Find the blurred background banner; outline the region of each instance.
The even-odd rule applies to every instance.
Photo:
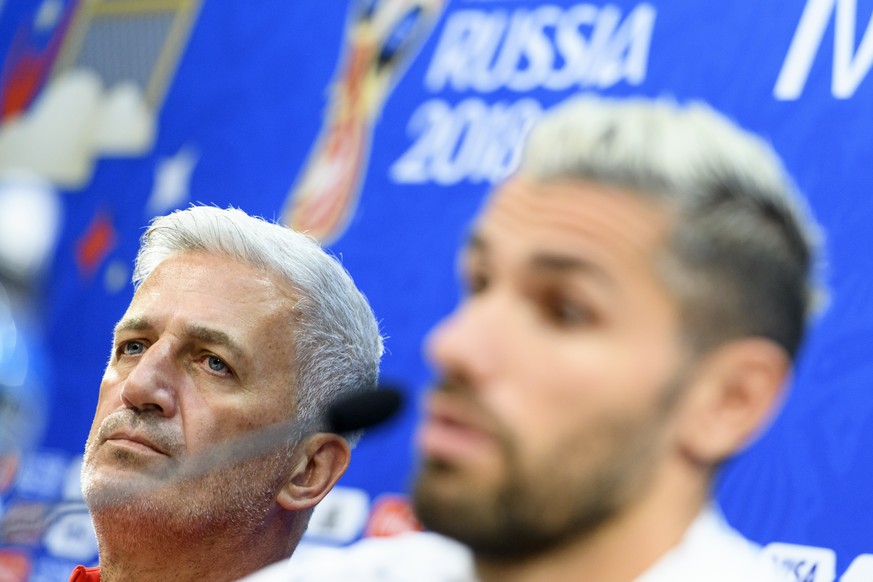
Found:
[[[778,149],[827,234],[829,308],[814,322],[783,413],[766,436],[725,469],[718,495],[730,520],[804,581],[873,581],[873,268],[873,0],[799,0],[783,2],[424,0],[325,2],[174,0],[0,0],[0,581],[65,581],[74,564],[97,562],[96,544],[78,488],[78,470],[113,329],[130,299],[132,262],[140,236],[151,217],[197,202],[236,207],[310,231],[338,255],[370,300],[388,338],[382,378],[407,392],[409,405],[401,417],[365,436],[345,477],[316,513],[306,541],[334,545],[417,527],[405,498],[415,458],[410,439],[419,395],[431,380],[419,348],[428,329],[457,303],[454,256],[482,197],[513,168],[520,138],[543,109],[578,91],[706,101],[764,137]]]

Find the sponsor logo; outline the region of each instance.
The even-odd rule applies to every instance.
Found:
[[[817,547],[782,543],[771,543],[764,548],[764,553],[769,556],[777,563],[793,574],[798,582],[832,582],[835,577],[836,556],[834,551],[830,549]]]
[[[30,561],[28,557],[21,553],[10,551],[0,550],[0,582],[27,582],[30,571]]]
[[[376,499],[366,527],[365,537],[384,537],[412,531],[420,531],[424,529],[415,515],[407,496],[385,494]]]
[[[66,504],[57,506],[52,511],[47,520],[49,524],[43,539],[43,545],[52,555],[82,563],[96,559],[98,551],[97,540],[87,508],[82,504]]]
[[[335,487],[316,507],[311,518],[305,536],[310,541],[316,541],[343,544],[350,543],[359,537],[365,525],[370,505],[369,495],[361,489],[342,487]]]
[[[764,553],[789,572],[793,581],[800,582],[832,582],[837,579],[835,570],[836,562],[836,556],[834,551],[828,548],[784,543],[771,543],[764,548]],[[861,554],[856,557],[845,571],[839,578],[839,582],[870,582],[873,578],[873,554]]]
[[[10,505],[0,524],[0,540],[3,544],[35,546],[39,543],[45,529],[46,518],[49,506],[45,503],[29,502],[18,502]]]

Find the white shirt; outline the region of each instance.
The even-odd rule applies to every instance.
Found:
[[[410,533],[386,538],[369,538],[344,548],[331,548],[301,545],[290,560],[271,566],[243,579],[247,582],[475,582],[476,578],[472,554],[465,546],[435,533]],[[761,553],[761,548],[744,538],[726,522],[716,507],[709,507],[698,516],[688,529],[679,543],[633,582],[786,582],[792,579],[769,558]]]
[[[761,547],[744,538],[741,534],[729,526],[718,509],[713,506],[703,511],[689,527],[679,544],[663,556],[633,582],[787,582],[794,579],[770,558],[762,553]]]
[[[268,567],[242,579],[246,582],[476,582],[472,554],[466,547],[448,538],[433,533],[415,532],[386,537],[367,538],[344,548],[331,548],[303,544],[298,547],[290,559]]]

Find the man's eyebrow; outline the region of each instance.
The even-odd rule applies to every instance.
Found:
[[[535,271],[540,271],[571,274],[576,273],[587,275],[591,275],[600,280],[611,285],[614,284],[614,280],[604,269],[593,262],[580,257],[564,255],[556,253],[539,253],[532,257],[530,263]]]
[[[244,352],[240,344],[235,341],[231,336],[222,331],[204,326],[198,325],[189,325],[185,327],[185,334],[204,343],[221,346],[231,351],[236,357],[244,357]]]
[[[120,332],[129,331],[145,331],[154,327],[152,322],[148,318],[142,317],[128,317],[120,320],[116,325],[113,331],[114,335],[118,335]]]
[[[593,262],[583,258],[554,252],[540,252],[531,257],[530,264],[534,271],[561,273],[571,274],[575,272],[588,275],[592,275],[610,284],[614,283],[612,277],[601,267]],[[489,246],[485,238],[480,233],[473,231],[468,237],[463,251],[474,255],[487,253]]]
[[[244,357],[244,352],[240,344],[233,339],[229,334],[219,330],[201,325],[192,324],[185,326],[184,331],[185,335],[205,343],[222,346],[233,352],[236,357]],[[154,324],[148,317],[133,317],[123,319],[115,326],[114,333],[116,336],[122,332],[135,331],[147,331],[155,328]]]

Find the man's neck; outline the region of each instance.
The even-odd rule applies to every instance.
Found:
[[[199,581],[204,580],[219,582],[236,580],[259,569],[288,557],[302,534],[304,528],[273,520],[258,528],[241,528],[239,524],[230,523],[208,528],[192,528],[187,531],[163,527],[155,523],[141,523],[129,524],[95,519],[100,549],[101,582]]]
[[[707,485],[691,484],[686,480],[666,479],[646,496],[594,531],[584,533],[544,552],[518,560],[495,560],[476,555],[476,567],[479,578],[484,582],[542,582],[558,580],[596,580],[600,582],[632,582],[680,542],[686,531],[708,501]]]

